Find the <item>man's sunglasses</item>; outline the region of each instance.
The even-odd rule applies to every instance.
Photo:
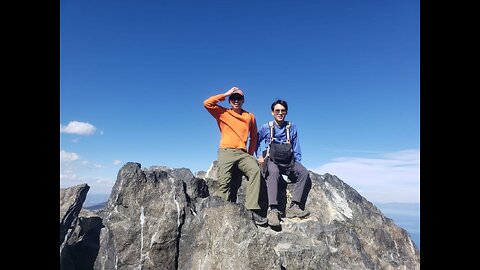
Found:
[[[232,101],[237,100],[241,101],[239,100],[243,100],[243,97],[240,95],[233,95],[231,96],[230,97],[231,102]]]

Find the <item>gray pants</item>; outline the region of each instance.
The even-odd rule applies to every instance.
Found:
[[[269,205],[278,205],[278,193],[279,181],[285,181],[280,178],[280,174],[287,174],[287,171],[281,171],[277,165],[272,161],[268,159],[267,165],[268,171],[268,175],[266,181],[268,196]],[[293,169],[289,172],[288,177],[295,185],[292,201],[301,202],[302,197],[304,194],[307,181],[309,177],[309,173],[307,169],[299,162],[295,162]]]

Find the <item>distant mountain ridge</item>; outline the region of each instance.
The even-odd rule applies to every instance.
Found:
[[[108,202],[109,201],[106,201],[99,203],[84,207],[84,209],[86,209],[92,211],[96,210],[100,210],[106,207],[106,206]]]
[[[109,198],[111,193],[88,193],[84,203],[84,208],[89,207],[94,205],[103,203],[108,201]]]

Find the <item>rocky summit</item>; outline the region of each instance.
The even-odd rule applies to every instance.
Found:
[[[311,172],[308,197],[302,201],[302,206],[312,214],[302,219],[285,217],[285,208],[291,200],[293,185],[285,183],[281,191],[281,227],[256,226],[244,204],[244,181],[240,182],[236,202],[229,202],[213,195],[216,189],[216,161],[207,172],[198,172],[194,175],[188,168],[172,169],[161,165],[143,169],[139,163],[128,162],[120,170],[105,208],[94,211],[84,210],[82,206],[89,188],[86,184],[60,190],[60,269],[129,269],[199,269],[253,269],[297,270],[314,269],[334,270],[341,269],[420,269],[420,258],[419,251],[406,231],[384,216],[381,211],[347,184],[333,175],[327,174],[321,175]],[[261,199],[261,205],[266,206],[266,188]]]

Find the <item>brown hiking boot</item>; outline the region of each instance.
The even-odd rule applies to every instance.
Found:
[[[286,211],[286,217],[288,218],[292,218],[297,217],[302,218],[307,216],[311,213],[309,211],[300,209],[299,205],[297,204],[292,204]]]
[[[261,225],[259,226],[266,225],[267,223],[267,218],[263,217],[258,213],[260,211],[256,210],[249,210],[252,216],[252,219],[256,225]]]
[[[281,226],[280,225],[280,221],[279,217],[280,213],[278,209],[270,209],[267,216],[268,224],[269,225],[275,227]]]

